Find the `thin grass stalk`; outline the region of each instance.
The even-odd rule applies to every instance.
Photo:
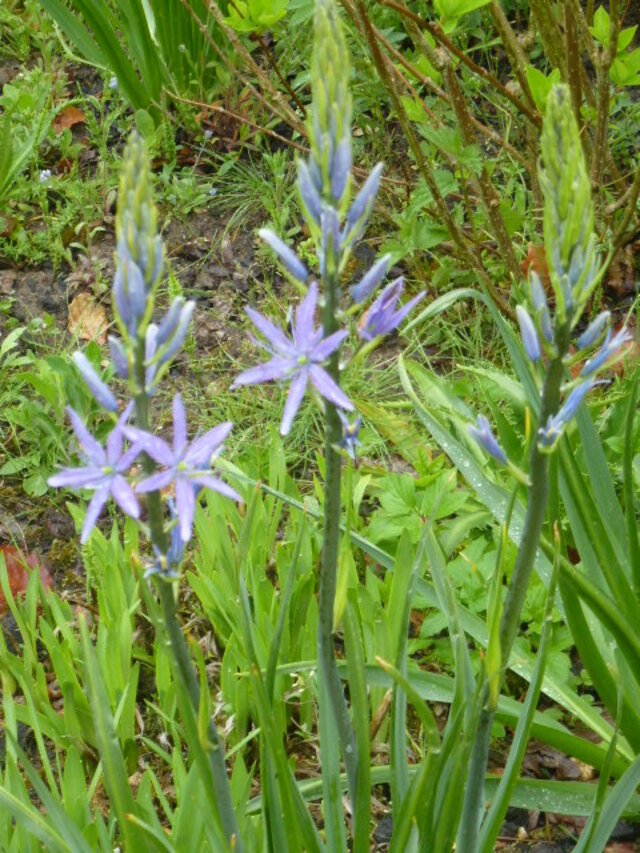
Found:
[[[619,0],[611,0],[609,16],[609,44],[607,49],[603,47],[596,52],[596,78],[597,82],[596,125],[594,137],[594,147],[591,165],[591,181],[593,187],[599,187],[602,177],[602,173],[607,151],[607,134],[609,122],[611,95],[610,68],[616,56],[618,40],[620,29],[620,13]]]
[[[537,113],[537,108],[530,89],[526,71],[528,64],[527,58],[521,45],[498,0],[491,0],[489,8],[502,43],[512,69],[515,74],[522,91],[526,98],[530,107]],[[538,129],[541,125],[541,118],[538,114],[538,119],[534,123]]]
[[[535,158],[529,159],[508,142],[501,134],[484,124],[476,117],[469,113],[469,125],[480,134],[493,142],[502,150],[519,163],[532,175],[536,174]],[[442,99],[444,103],[450,104],[450,99],[446,92],[404,58],[403,54],[398,50],[374,27],[374,32],[377,38],[391,56],[410,71],[413,76]],[[442,56],[430,46],[418,26],[408,19],[406,26],[407,33],[411,36],[417,48],[423,52],[433,66],[441,70]],[[423,109],[437,125],[442,126],[443,122],[434,116],[427,108],[423,98],[419,97],[414,91],[409,82],[402,76],[397,68],[392,65],[390,69],[402,82],[421,105]],[[531,152],[536,153],[535,147]]]
[[[549,0],[530,0],[530,9],[533,15],[546,55],[553,67],[558,68],[562,74],[562,78],[566,80],[567,71],[564,53],[562,37],[554,13],[554,8]]]
[[[458,48],[444,33],[441,28],[431,22],[425,20],[402,4],[393,0],[380,0],[381,4],[393,9],[420,28],[425,30],[451,54],[463,64],[476,76],[482,79],[507,99],[538,128],[541,126],[541,120],[535,109],[531,109],[525,104],[511,91],[498,80],[490,71],[474,62],[466,53]]]
[[[508,316],[514,318],[515,314],[503,298],[474,254],[467,245],[463,235],[452,217],[439,189],[432,171],[423,154],[420,143],[415,134],[389,73],[388,64],[380,50],[363,0],[356,0],[356,7],[348,0],[341,0],[343,6],[356,25],[362,32],[367,42],[380,78],[388,93],[399,121],[417,165],[420,174],[423,178],[433,198],[441,218],[459,252],[465,259],[471,268],[476,270],[483,283],[500,309]]]
[[[581,62],[578,41],[577,27],[573,7],[567,2],[564,7],[565,25],[565,42],[567,58],[568,82],[574,115],[579,128],[583,127],[582,114],[582,94],[580,74]],[[587,134],[582,134],[581,140],[584,148],[588,143]],[[585,155],[588,156],[588,152],[585,148]]]
[[[624,479],[623,484],[625,504],[625,519],[627,527],[628,548],[632,572],[632,584],[636,599],[640,603],[640,547],[635,508],[635,495],[633,479],[633,433],[634,429],[638,386],[638,375],[636,372],[629,397],[627,416],[625,427],[625,439],[623,455],[623,465]]]
[[[620,563],[613,548],[603,521],[594,513],[593,504],[585,495],[586,484],[571,452],[565,444],[560,450],[563,463],[563,471],[568,491],[582,519],[584,526],[596,532],[592,539],[591,543],[598,562],[599,573],[605,581],[608,589],[613,597],[621,615],[632,623],[636,616],[636,606],[634,602],[632,588],[629,581],[628,572]],[[597,582],[595,578],[589,578]]]
[[[498,244],[504,262],[514,281],[521,281],[522,273],[514,252],[512,242],[507,232],[500,210],[500,202],[487,171],[486,165],[483,164],[482,173],[479,182],[469,175],[468,180],[483,200],[487,216],[492,226],[494,236]],[[442,70],[445,83],[462,137],[466,145],[472,145],[477,143],[470,119],[471,119],[464,96],[450,62],[446,62]]]
[[[352,803],[353,821],[353,853],[369,853],[369,828],[371,816],[371,789],[369,723],[369,708],[361,634],[358,614],[356,590],[349,590],[343,623],[350,691],[356,739],[358,748],[358,764],[357,799]]]
[[[446,92],[430,78],[426,76],[407,59],[375,26],[371,25],[376,39],[393,59],[445,103],[450,104],[450,99]],[[529,160],[513,146],[500,134],[480,121],[477,117],[470,115],[469,122],[478,133],[492,141],[530,172],[535,172],[535,160]],[[433,66],[439,69],[442,61],[436,52],[429,46],[417,25],[408,18],[407,25],[407,31],[411,36],[418,47],[426,53],[429,60]],[[414,91],[412,86],[396,66],[391,63],[389,67],[389,72],[399,79],[403,86],[420,102],[423,109],[428,112],[423,100]],[[438,125],[443,123],[436,118]]]
[[[215,0],[206,0],[208,9],[238,55],[242,60],[245,67],[250,69],[257,79],[274,100],[269,107],[281,116],[292,128],[306,136],[305,125],[283,99],[280,92],[273,85],[269,79],[244,46],[242,42],[234,31],[226,25],[223,14]],[[211,45],[217,53],[220,49],[211,39]],[[181,0],[182,4],[189,8],[188,2]],[[234,73],[238,73],[234,67]]]
[[[237,67],[215,41],[206,26],[192,9],[188,0],[180,0],[192,17],[207,43],[220,61],[229,69],[234,76],[239,78],[252,94],[272,113],[291,126],[306,139],[306,127],[283,101],[262,70],[255,63],[240,41],[238,52],[244,61],[248,56],[250,60],[247,64],[255,74],[256,79],[260,81],[270,93],[274,101],[269,101],[255,85],[250,78]],[[208,9],[218,22],[223,18],[220,11],[211,0],[206,0]],[[223,30],[235,48],[237,39],[234,32],[223,24]]]
[[[293,89],[278,64],[275,56],[262,36],[258,36],[257,42],[267,59],[270,65],[276,74],[280,82],[289,95],[292,100],[300,111],[303,120],[306,120],[306,109],[304,105],[300,100],[297,94]]]

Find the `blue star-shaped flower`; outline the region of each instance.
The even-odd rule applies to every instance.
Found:
[[[273,356],[271,360],[241,373],[231,387],[256,384],[276,380],[291,380],[291,384],[280,427],[281,435],[287,435],[306,391],[309,381],[323,397],[335,406],[350,411],[354,410],[352,403],[325,369],[321,366],[340,345],[347,335],[347,331],[338,331],[323,339],[322,328],[314,329],[314,316],[318,298],[317,284],[313,282],[309,287],[307,294],[295,313],[295,320],[292,324],[292,340],[261,314],[250,308],[245,309],[252,322],[266,339],[267,343],[255,342]]]

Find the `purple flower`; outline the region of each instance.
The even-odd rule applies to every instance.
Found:
[[[155,387],[162,374],[159,370],[163,365],[167,365],[180,350],[188,333],[195,305],[194,301],[185,302],[182,298],[176,298],[159,326],[153,323],[148,324],[145,335],[145,392],[151,396],[155,393]]]
[[[304,208],[307,214],[307,218],[319,226],[322,210],[322,203],[320,194],[314,183],[307,165],[303,160],[298,161],[298,191]]]
[[[610,318],[610,311],[603,311],[594,319],[576,341],[577,345],[580,350],[584,350],[589,348],[594,345],[604,332],[608,326]]]
[[[553,343],[553,332],[550,315],[547,303],[546,296],[543,286],[539,277],[535,271],[531,270],[530,275],[530,287],[532,302],[540,325],[540,329],[547,343]]]
[[[110,353],[116,375],[122,379],[128,379],[129,375],[129,371],[128,354],[120,339],[114,336],[109,336],[108,340],[109,344]]]
[[[291,380],[291,385],[280,428],[281,435],[287,435],[304,396],[309,380],[324,398],[337,407],[351,411],[354,406],[333,379],[321,366],[340,345],[347,335],[347,331],[338,331],[326,338],[322,339],[322,328],[314,329],[314,316],[318,298],[317,284],[313,282],[309,287],[307,295],[295,311],[295,321],[292,325],[292,340],[262,315],[250,308],[245,309],[252,322],[268,342],[258,344],[273,356],[271,360],[248,370],[238,376],[232,386],[251,385],[276,380]]]
[[[348,132],[343,139],[338,143],[332,162],[330,171],[331,175],[331,194],[334,204],[339,205],[346,189],[351,166],[351,139]]]
[[[398,310],[397,306],[405,284],[403,278],[399,277],[386,288],[364,315],[358,329],[358,334],[363,340],[370,341],[379,336],[385,335],[396,329],[413,308],[425,295],[425,291],[419,294]]]
[[[191,536],[198,487],[210,488],[234,500],[241,500],[235,491],[221,480],[212,476],[211,460],[223,450],[223,442],[232,428],[232,423],[221,424],[188,444],[187,439],[187,426],[184,408],[180,395],[176,394],[173,400],[173,419],[174,435],[172,448],[165,440],[135,428],[128,428],[127,435],[138,442],[144,451],[156,462],[167,469],[151,475],[137,485],[136,492],[145,493],[162,490],[174,483],[178,525],[182,542],[188,542]]]
[[[477,420],[477,427],[469,425],[468,430],[471,437],[491,456],[498,462],[503,465],[507,465],[507,458],[492,431],[488,419],[482,415],[478,415]]]
[[[134,518],[139,518],[140,510],[133,491],[125,476],[134,460],[142,450],[142,446],[136,442],[123,454],[123,442],[125,426],[134,404],[130,402],[107,439],[106,448],[102,447],[88,431],[77,413],[68,406],[67,411],[83,456],[87,463],[84,468],[67,468],[49,478],[48,484],[53,487],[64,487],[72,489],[89,489],[95,492],[88,507],[81,535],[81,543],[85,544],[105,503],[111,496],[126,514]]]
[[[131,337],[135,337],[139,323],[146,311],[148,295],[142,270],[132,259],[123,257],[119,255],[117,268],[114,280],[113,294],[115,309],[119,318]]]
[[[631,340],[631,336],[626,328],[622,327],[612,338],[611,329],[609,329],[603,344],[601,348],[595,356],[587,361],[583,367],[580,375],[582,378],[590,376],[598,371],[627,343]]]
[[[516,308],[516,312],[523,344],[527,355],[531,362],[537,362],[541,357],[541,351],[537,333],[533,322],[530,315],[523,306],[519,305]]]
[[[546,426],[538,430],[538,442],[541,447],[547,449],[552,449],[564,431],[566,427],[576,414],[579,407],[585,397],[596,383],[594,379],[588,379],[573,389],[555,416],[549,416]]]
[[[289,273],[297,280],[303,284],[305,284],[309,276],[309,272],[305,265],[287,245],[269,229],[260,229],[258,233],[261,238],[266,242],[279,258],[282,263]]]
[[[354,241],[358,238],[363,231],[379,190],[383,167],[383,163],[378,163],[371,172],[352,204],[347,214],[345,226],[345,236]]]
[[[96,401],[106,410],[113,413],[117,412],[118,405],[115,397],[108,387],[97,374],[93,367],[83,352],[76,352],[72,358],[88,389]]]
[[[362,445],[358,437],[361,424],[361,418],[359,414],[352,423],[349,420],[342,411],[338,410],[338,415],[343,427],[343,435],[341,440],[339,446],[344,449],[352,460],[355,460],[356,448]]]
[[[391,255],[387,254],[381,258],[367,271],[358,284],[351,287],[350,292],[353,299],[356,303],[364,302],[376,289],[386,274]]]

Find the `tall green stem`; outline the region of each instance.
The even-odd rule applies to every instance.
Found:
[[[196,717],[200,706],[200,688],[178,616],[175,596],[172,584],[158,577],[156,585],[162,608],[164,625],[168,641],[167,647],[172,658],[174,671],[179,683],[179,688],[187,693]],[[222,827],[230,849],[242,853],[242,846],[236,820],[226,768],[223,745],[213,720],[209,719],[207,734],[209,743],[208,756],[210,770]],[[166,553],[167,537],[163,522],[160,495],[158,491],[147,494],[147,510],[151,541],[162,553]],[[142,390],[136,396],[136,419],[139,429],[149,430],[149,396]],[[139,340],[136,345],[134,370],[137,388],[144,388],[144,342]],[[146,473],[151,474],[155,467],[152,459],[145,455],[143,463]]]
[[[177,674],[180,688],[187,692],[196,716],[200,705],[200,688],[177,612],[173,588],[171,584],[159,578],[156,585],[162,608],[164,624],[168,640],[168,649],[173,659],[174,669]],[[209,765],[221,824],[230,849],[237,853],[242,853],[242,845],[236,820],[226,768],[224,749],[216,726],[210,717],[207,732],[208,743],[207,748]]]
[[[522,536],[502,615],[499,632],[502,664],[501,683],[503,683],[535,561],[535,557],[543,527],[547,503],[549,455],[540,450],[535,436],[531,446],[530,467],[531,484],[529,488],[527,508]],[[469,772],[457,845],[458,849],[468,851],[477,851],[481,814],[484,804],[484,782],[488,759],[491,731],[496,707],[487,704],[481,714],[469,768]],[[564,368],[562,356],[557,356],[548,367],[542,395],[539,423],[544,425],[549,417],[558,410]],[[561,332],[559,350],[564,354],[568,344],[569,330],[566,326]],[[485,698],[489,695],[485,689]]]
[[[326,402],[326,417],[324,531],[319,596],[318,635],[317,640],[319,675],[324,681],[340,739],[352,803],[356,803],[357,795],[358,757],[356,738],[349,714],[335,658],[333,642],[333,616],[336,591],[341,509],[341,458],[335,447],[341,439],[342,427],[335,407]],[[323,327],[325,336],[333,334],[338,326],[336,319],[339,286],[337,274],[327,274],[324,283],[324,296]],[[339,383],[339,353],[334,353],[328,365],[328,371],[335,381]],[[360,760],[366,760],[366,756],[361,756]]]

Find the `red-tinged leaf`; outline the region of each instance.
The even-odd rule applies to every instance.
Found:
[[[45,589],[53,589],[53,581],[49,572],[36,555],[32,552],[26,556],[18,548],[11,546],[0,546],[0,554],[4,555],[9,586],[14,597],[26,591],[31,571],[39,570],[41,582]],[[0,617],[8,610],[6,599],[0,589]]]
[[[86,118],[85,113],[73,106],[68,106],[57,114],[52,123],[53,130],[58,135],[62,134],[65,129],[69,129],[76,125],[85,123]]]

